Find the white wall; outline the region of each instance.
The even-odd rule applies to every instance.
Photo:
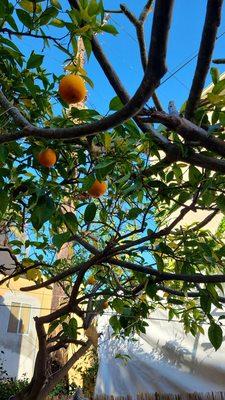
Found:
[[[0,350],[5,352],[2,356],[4,366],[9,376],[15,378],[21,378],[25,375],[29,380],[32,376],[34,362],[37,350],[37,339],[34,322],[34,317],[39,315],[41,305],[39,299],[22,293],[11,291],[10,290],[4,294],[4,297],[0,296],[0,337]],[[12,302],[25,303],[31,306],[29,330],[27,334],[24,334],[7,332],[10,313],[10,306]]]

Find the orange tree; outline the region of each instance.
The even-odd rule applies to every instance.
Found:
[[[91,340],[80,340],[80,328],[89,329],[94,317],[102,313],[108,304],[115,313],[109,320],[115,333],[122,335],[144,332],[149,313],[158,307],[167,308],[169,320],[179,318],[186,332],[196,333],[203,332],[202,322],[208,322],[207,333],[214,347],[218,349],[222,342],[221,319],[211,314],[212,305],[221,308],[225,300],[223,294],[225,247],[223,241],[224,223],[223,218],[215,235],[204,227],[218,215],[225,212],[224,188],[225,158],[224,128],[225,124],[224,97],[225,80],[220,80],[218,71],[212,67],[211,72],[214,87],[202,101],[202,92],[210,65],[222,8],[222,0],[208,0],[197,61],[190,93],[181,113],[168,113],[163,110],[155,90],[166,72],[167,43],[170,26],[173,21],[173,0],[148,0],[139,16],[135,16],[124,4],[118,11],[133,24],[136,30],[143,70],[143,78],[134,95],[130,97],[106,56],[97,39],[99,33],[117,34],[116,28],[106,21],[103,0],[70,0],[62,5],[56,0],[22,0],[16,1],[0,0],[0,80],[1,84],[0,101],[0,206],[1,232],[8,236],[8,247],[2,245],[0,251],[8,252],[16,265],[9,276],[1,265],[1,283],[24,275],[32,282],[22,291],[32,291],[58,283],[65,292],[65,301],[59,308],[44,316],[35,318],[39,346],[32,380],[27,388],[13,399],[45,399],[50,390],[61,380],[76,361],[91,345]],[[69,110],[61,98],[63,109],[57,116],[51,101],[57,97],[60,80],[64,101],[81,100],[85,94],[83,87],[77,97],[67,88],[62,88],[62,76],[51,75],[42,65],[43,59],[48,60],[48,46],[54,46],[65,55],[65,61],[72,73],[81,77],[70,82],[85,80],[92,84],[81,67],[77,53],[79,36],[83,41],[88,59],[92,52],[117,96],[110,102],[108,116],[102,117],[97,110],[73,106]],[[70,344],[78,344],[78,351],[54,374],[49,373],[48,363],[51,353]],[[19,46],[25,38],[31,42],[43,41],[43,53],[37,54],[33,51],[26,59]],[[205,211],[203,218],[189,226],[181,227],[182,219],[197,210]],[[56,261],[56,254],[66,242],[74,249],[73,257]],[[150,33],[144,26],[152,7],[153,16]],[[78,327],[74,315],[80,316],[83,325]],[[56,38],[51,32],[52,26],[60,32]],[[145,38],[150,39],[149,51],[146,50]],[[151,109],[147,104],[151,97],[155,104]],[[31,255],[26,257],[28,247]]]

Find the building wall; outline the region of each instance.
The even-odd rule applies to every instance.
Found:
[[[21,292],[20,288],[28,285],[28,280],[20,278],[16,281],[11,280],[10,283],[4,284],[0,287],[0,319],[1,323],[0,334],[0,351],[4,352],[1,357],[4,367],[10,377],[21,378],[25,375],[29,379],[32,377],[35,359],[38,348],[38,344],[34,321],[34,317],[44,315],[50,312],[52,297],[52,291],[47,289],[40,289],[33,292]],[[12,303],[16,303],[20,304],[18,315],[18,318],[12,316]],[[21,320],[25,322],[29,330],[25,333],[19,333],[19,321]],[[17,332],[9,332],[9,326],[10,314],[13,319],[13,325],[18,327]],[[26,312],[26,322],[25,319],[25,315],[22,314]],[[14,306],[14,311],[17,309]]]

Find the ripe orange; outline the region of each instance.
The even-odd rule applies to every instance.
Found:
[[[65,102],[69,104],[76,103],[83,101],[86,95],[86,90],[85,86],[84,81],[79,75],[71,74],[69,75],[65,75],[61,80],[59,86],[59,93],[61,97]]]
[[[88,191],[89,195],[92,197],[97,198],[101,196],[106,192],[107,188],[107,183],[105,182],[100,182],[97,180],[95,180],[95,181],[91,187]]]
[[[56,162],[57,161],[57,157],[55,151],[53,149],[49,148],[43,151],[38,154],[37,158],[40,164],[44,166],[49,168],[53,166]]]
[[[95,280],[94,276],[90,276],[87,281],[88,284],[90,285],[94,285],[96,282],[96,278]]]
[[[107,309],[109,305],[107,300],[106,302],[105,300],[105,303],[104,301],[102,305],[103,309]]]

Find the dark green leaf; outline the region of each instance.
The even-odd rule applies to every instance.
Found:
[[[39,20],[39,25],[44,25],[48,24],[48,23],[51,19],[56,17],[58,13],[58,10],[54,7],[49,7],[40,15]]]
[[[130,209],[128,213],[128,219],[132,220],[137,218],[140,214],[143,211],[139,208],[137,207],[133,207],[135,208]]]
[[[150,298],[154,298],[157,292],[157,285],[153,283],[150,281],[149,281],[146,288],[146,293]]]
[[[36,230],[39,230],[43,225],[46,222],[50,219],[55,209],[54,206],[54,202],[49,197],[44,195],[44,196],[39,197],[39,198],[31,213],[31,220],[32,224]]]
[[[16,12],[19,19],[25,26],[31,29],[33,28],[33,21],[29,13],[23,10],[19,9],[17,9]]]
[[[203,289],[203,290],[200,291],[200,304],[202,308],[203,311],[207,314],[209,314],[211,310],[211,300],[209,295],[207,291]]]
[[[84,214],[84,219],[86,223],[92,222],[95,217],[97,209],[97,205],[96,207],[95,203],[90,203],[86,208]]]
[[[32,52],[27,62],[27,68],[30,69],[40,67],[41,63],[42,64],[44,56],[42,55],[36,54],[33,52]]]
[[[122,300],[118,298],[116,299],[114,299],[112,303],[112,307],[117,313],[122,314],[124,309],[124,304],[123,300]]]
[[[114,111],[120,110],[123,106],[123,104],[119,98],[120,97],[115,96],[117,97],[115,97],[110,101],[109,108],[111,110],[116,110]]]
[[[214,322],[211,322],[210,326],[208,330],[208,336],[211,343],[215,349],[216,350],[218,350],[220,347],[222,343],[223,339],[223,334],[222,330],[220,326]]]
[[[218,84],[216,83],[220,80],[219,79],[220,74],[218,69],[214,67],[212,67],[210,71],[210,72],[212,79],[213,83],[216,84]]]
[[[216,199],[216,203],[220,210],[225,214],[225,196],[223,194],[219,195]]]
[[[112,316],[109,320],[109,322],[114,332],[118,332],[119,331],[121,326],[120,327],[120,323],[117,317],[118,316]]]
[[[73,233],[75,233],[77,229],[78,223],[76,216],[72,212],[68,212],[63,215],[63,218],[68,229]]]
[[[7,207],[9,203],[9,196],[7,191],[5,190],[0,190],[0,218],[2,218],[6,211]]]
[[[95,168],[97,180],[102,181],[106,176],[112,172],[114,168],[116,163],[115,160],[109,159],[107,160],[105,160],[98,164],[97,165]]]
[[[194,186],[198,184],[201,179],[202,175],[200,171],[194,166],[190,166],[189,169],[189,182]]]
[[[52,243],[53,241],[54,246],[56,246],[60,251],[60,249],[63,245],[64,244],[68,242],[68,241],[71,237],[71,233],[69,232],[65,232],[63,233],[54,235],[53,238]]]

